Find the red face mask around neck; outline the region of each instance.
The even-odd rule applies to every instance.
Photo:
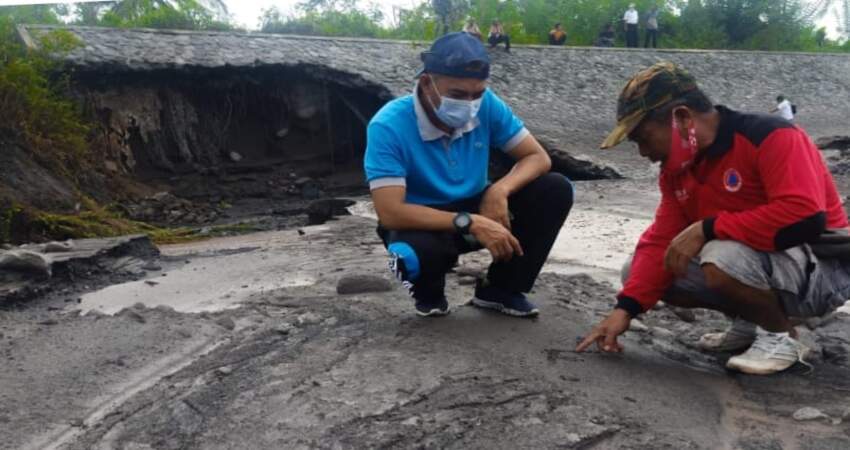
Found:
[[[680,173],[689,167],[695,158],[698,148],[695,129],[692,125],[688,130],[688,139],[682,139],[680,132],[680,128],[675,118],[675,112],[671,120],[671,142],[670,151],[661,169],[674,174]]]

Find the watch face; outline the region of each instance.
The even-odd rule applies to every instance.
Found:
[[[456,227],[460,228],[464,228],[468,227],[471,223],[471,219],[469,215],[463,214],[455,217],[455,223]]]

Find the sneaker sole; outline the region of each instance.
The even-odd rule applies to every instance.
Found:
[[[536,308],[529,312],[525,312],[507,308],[501,303],[487,301],[474,297],[471,302],[474,306],[486,309],[494,310],[513,317],[533,317],[539,315],[539,310]]]
[[[726,367],[729,369],[734,370],[751,375],[769,375],[781,372],[790,368],[806,358],[811,350],[807,348],[801,349],[799,359],[788,366],[784,368],[758,367],[754,367],[738,364],[734,361],[734,357],[727,361]]]
[[[420,317],[439,317],[449,315],[451,311],[450,308],[445,310],[440,309],[436,308],[426,312],[416,311],[416,315]]]

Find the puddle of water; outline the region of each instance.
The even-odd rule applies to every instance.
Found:
[[[292,271],[291,260],[284,255],[270,255],[259,252],[251,252],[194,260],[164,276],[112,286],[83,296],[79,308],[85,313],[94,309],[106,314],[112,314],[140,302],[149,308],[161,305],[169,306],[180,312],[191,313],[217,311],[237,307],[251,295],[283,288],[310,286],[317,282],[316,276],[306,272]]]

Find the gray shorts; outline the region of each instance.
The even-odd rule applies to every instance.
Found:
[[[691,296],[705,303],[719,305],[728,304],[729,300],[707,287],[701,265],[712,264],[725,273],[745,285],[762,290],[771,290],[777,293],[788,317],[816,317],[824,315],[843,305],[850,296],[850,263],[829,259],[818,259],[805,245],[778,252],[760,252],[736,241],[716,240],[706,244],[698,255],[690,264],[687,275],[676,279],[668,292]],[[629,258],[623,268],[623,281],[627,279],[633,258]]]

